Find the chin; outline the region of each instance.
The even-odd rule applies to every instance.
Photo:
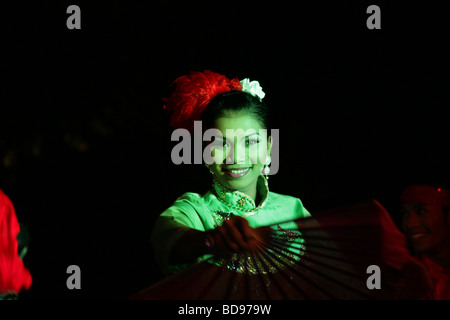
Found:
[[[249,184],[238,183],[232,182],[234,183],[227,183],[227,185],[230,189],[239,191],[246,188],[248,185]]]
[[[256,179],[251,179],[249,176],[248,178],[239,180],[240,181],[236,180],[226,179],[225,178],[226,184],[230,189],[236,190],[240,190],[245,189],[251,185]]]
[[[429,245],[423,244],[414,244],[413,247],[415,252],[421,254],[426,253],[431,250],[431,247]]]

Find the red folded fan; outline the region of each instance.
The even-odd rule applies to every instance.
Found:
[[[293,220],[295,227],[290,230],[281,229],[277,225],[259,228],[262,234],[269,234],[261,244],[261,250],[256,253],[239,253],[227,261],[216,258],[198,263],[143,290],[132,296],[131,299],[181,300],[274,299],[423,299],[431,287],[430,280],[422,264],[410,255],[405,237],[398,229],[386,210],[376,200],[364,203],[316,213],[312,217]]]

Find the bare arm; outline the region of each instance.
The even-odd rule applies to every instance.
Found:
[[[239,217],[234,217],[222,223],[223,225],[215,229],[204,232],[193,229],[189,229],[177,240],[172,249],[172,252],[169,258],[169,262],[174,264],[192,262],[198,257],[209,253],[213,253],[225,257],[231,257],[235,252],[257,250],[262,245],[263,233],[261,228],[255,229],[250,227],[246,219]]]

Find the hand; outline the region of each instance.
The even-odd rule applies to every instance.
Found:
[[[216,254],[220,256],[227,256],[229,257],[236,253],[245,251],[254,252],[261,250],[266,239],[268,239],[269,233],[269,228],[261,227],[263,228],[252,228],[245,218],[235,216],[223,222],[222,226],[208,232],[207,233],[208,238],[214,249]]]

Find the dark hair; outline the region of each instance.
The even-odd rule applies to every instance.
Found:
[[[265,129],[270,130],[270,118],[269,109],[266,103],[265,103],[257,97],[249,93],[241,91],[231,91],[226,93],[218,95],[211,100],[202,115],[202,120],[204,124],[204,128],[209,128],[213,127],[215,121],[219,118],[226,115],[231,112],[234,113],[247,114],[253,116],[261,125]]]

